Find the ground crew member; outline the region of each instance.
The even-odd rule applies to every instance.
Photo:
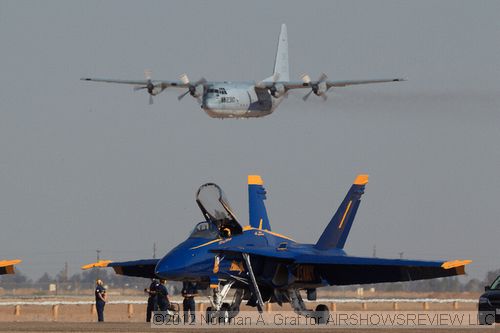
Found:
[[[170,303],[168,297],[168,292],[166,286],[165,287],[166,280],[160,280],[160,282],[157,286],[156,292],[157,296],[157,302],[159,311],[167,311],[170,305]]]
[[[194,298],[197,294],[197,287],[195,283],[189,282],[183,282],[182,296],[184,297],[183,303],[183,307],[184,323],[188,323],[188,316],[190,315],[191,318],[190,323],[195,323],[195,306],[196,306]]]
[[[96,283],[95,295],[96,303],[96,311],[97,309],[98,322],[103,322],[104,320],[104,310],[105,304],[107,300],[106,289],[104,288],[103,281],[97,278]]]
[[[158,280],[154,279],[153,278],[149,288],[144,288],[144,292],[148,294],[148,298],[146,314],[146,322],[150,322],[151,320],[152,312],[158,310],[157,301],[157,289],[159,284]]]

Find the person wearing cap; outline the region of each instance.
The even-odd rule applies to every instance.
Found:
[[[147,307],[146,316],[146,322],[150,322],[151,320],[152,312],[158,310],[157,301],[157,289],[159,285],[159,283],[157,279],[152,279],[152,281],[149,287],[144,290],[148,295]]]
[[[170,303],[168,296],[168,292],[166,286],[165,287],[166,280],[160,280],[160,282],[157,287],[156,291],[157,297],[157,302],[159,311],[167,311],[169,307]]]
[[[183,303],[183,307],[184,323],[188,323],[188,317],[191,317],[190,323],[195,323],[195,302],[194,297],[197,296],[197,287],[195,283],[189,282],[183,282],[182,296],[184,297]]]
[[[107,299],[106,290],[104,287],[103,281],[97,278],[96,283],[95,293],[96,305],[96,309],[98,318],[98,322],[103,322],[104,320],[104,309],[106,302]]]

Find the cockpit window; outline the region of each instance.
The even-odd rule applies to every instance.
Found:
[[[209,88],[208,90],[207,88],[207,93],[212,94],[218,94],[227,95],[227,93],[225,89],[226,88]]]
[[[224,228],[229,228],[231,236],[242,233],[242,227],[238,222],[221,188],[213,183],[208,183],[201,186],[198,191],[196,197],[196,201],[207,221],[210,222],[222,233]]]
[[[197,224],[191,233],[189,237],[190,238],[199,238],[214,239],[218,237],[219,233],[219,232],[213,223],[212,223],[205,221],[206,222],[201,222]]]
[[[490,288],[490,289],[495,290],[500,290],[500,275],[492,284]]]

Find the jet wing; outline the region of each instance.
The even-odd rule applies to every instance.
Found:
[[[23,261],[19,260],[2,260],[4,261],[0,261],[0,275],[9,274],[14,274],[14,266],[19,263]]]
[[[308,267],[318,276],[327,281],[331,285],[343,285],[362,284],[418,280],[452,276],[465,274],[465,265],[470,264],[471,260],[439,261],[429,261],[356,257],[340,255],[298,254],[291,251],[283,251],[271,249],[260,248],[226,247],[222,246],[211,251],[222,254],[230,258],[240,256],[244,253],[253,256],[259,256],[278,262],[288,261],[292,265]]]
[[[465,265],[472,262],[468,260],[442,261],[429,261],[375,258],[342,256],[301,255],[296,258],[295,263],[302,265],[308,265],[313,266],[315,271],[331,285],[340,285],[363,284],[389,282],[408,281],[452,276],[465,274]]]
[[[82,270],[85,270],[97,267],[112,267],[116,274],[128,276],[140,277],[149,278],[158,278],[155,274],[155,268],[159,260],[160,259],[141,259],[141,260],[118,262],[113,262],[109,260],[105,260],[94,263],[88,264],[81,267]]]

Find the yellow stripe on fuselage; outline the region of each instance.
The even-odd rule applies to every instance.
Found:
[[[291,238],[284,235],[267,230],[263,229],[257,229],[250,226],[247,226],[243,227],[243,232],[250,231],[255,231],[264,232],[274,236],[288,240],[295,242],[295,240]],[[195,246],[189,249],[192,250],[197,249],[223,240],[222,238],[218,238],[199,245]]]
[[[280,238],[286,239],[294,242],[296,241],[287,236],[277,233],[267,230],[263,229],[259,229],[253,228],[250,226],[245,226],[243,229],[244,233],[246,231],[251,231],[256,230],[254,231],[264,232]]]
[[[217,238],[219,239],[215,239],[199,245],[194,247],[190,248],[191,250],[200,248],[208,245],[222,240],[221,238]]]
[[[351,206],[352,202],[353,201],[349,201],[348,205],[344,214],[339,225],[338,229],[341,229],[343,225],[345,219]]]

